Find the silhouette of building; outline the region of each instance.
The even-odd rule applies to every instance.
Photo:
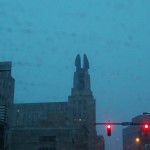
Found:
[[[150,146],[149,143],[150,145],[150,133],[147,134],[149,135],[145,135],[144,130],[144,125],[130,125],[132,126],[128,126],[128,127],[123,129],[123,150],[146,150],[146,147]],[[149,123],[150,121],[150,115],[148,114],[146,115],[139,115],[133,118],[132,121],[132,122],[137,123]]]
[[[5,143],[7,139],[7,132],[8,126],[10,123],[11,105],[12,107],[14,96],[14,80],[12,76],[11,75],[11,62],[0,62],[0,150],[3,150],[5,146]]]
[[[13,104],[11,111],[11,123],[9,123],[9,127],[8,131],[6,149],[9,150],[28,150],[26,149],[33,150],[98,150],[97,146],[100,141],[98,141],[95,124],[96,120],[95,100],[92,93],[90,83],[90,76],[88,71],[89,67],[89,63],[86,55],[84,55],[83,66],[81,68],[81,62],[80,55],[77,55],[75,62],[76,70],[74,73],[73,87],[71,91],[71,95],[68,97],[68,101],[64,102],[53,102],[37,103],[33,103]]]
[[[104,137],[101,135],[97,135],[96,140],[96,150],[105,150],[105,144]]]

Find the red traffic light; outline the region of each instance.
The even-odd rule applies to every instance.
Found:
[[[146,129],[150,128],[149,127],[148,124],[145,124],[144,127]]]
[[[107,129],[107,136],[111,136],[111,124],[109,123],[106,125]]]
[[[144,124],[144,135],[147,136],[148,136],[149,132],[150,129],[148,128],[150,128],[149,125],[150,124]]]
[[[111,126],[109,123],[107,126],[108,129],[112,127]]]

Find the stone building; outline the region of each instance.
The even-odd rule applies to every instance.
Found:
[[[7,131],[8,133],[6,143],[6,149],[9,150],[28,150],[26,149],[33,150],[97,150],[97,139],[96,128],[94,124],[96,120],[95,100],[92,93],[90,83],[90,76],[88,71],[89,67],[89,63],[86,55],[84,55],[83,64],[82,68],[81,63],[80,55],[77,55],[75,62],[76,70],[74,73],[73,87],[71,91],[71,94],[66,102],[52,102],[34,103],[14,104],[12,105],[11,114],[11,123],[9,123],[9,128]]]
[[[123,129],[123,150],[146,150],[146,147],[150,146],[150,133],[147,134],[149,135],[145,135],[144,130],[144,125],[131,125]],[[148,123],[149,125],[150,119],[150,115],[148,114],[146,115],[139,115],[133,118],[132,121],[132,122],[137,123]]]
[[[12,104],[13,104],[14,94],[14,80],[12,76],[11,75],[11,62],[0,62],[0,150],[3,150],[5,145],[5,138],[7,138],[7,130],[8,126],[10,123],[10,116],[11,112],[10,112]]]

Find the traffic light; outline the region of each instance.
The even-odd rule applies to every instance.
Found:
[[[110,123],[109,122],[106,126],[107,130],[107,136],[111,136],[111,127],[112,127]]]
[[[148,136],[150,128],[149,124],[144,124],[144,135],[147,136]]]

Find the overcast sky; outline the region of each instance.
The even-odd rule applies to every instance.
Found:
[[[12,74],[15,79],[15,103],[30,102],[42,102],[67,101],[70,94],[73,83],[73,73],[75,70],[74,62],[75,58],[79,52],[82,57],[85,52],[89,60],[92,90],[96,101],[96,106],[97,110],[96,114],[97,122],[111,121],[115,122],[130,121],[132,117],[150,111],[150,22],[150,0],[127,0],[123,1],[119,0],[0,0],[0,61],[12,61]],[[109,139],[106,135],[105,126],[97,127],[98,133],[104,135],[106,139],[106,150],[122,150],[121,143],[122,143],[121,134],[122,127],[114,126],[112,135]]]

